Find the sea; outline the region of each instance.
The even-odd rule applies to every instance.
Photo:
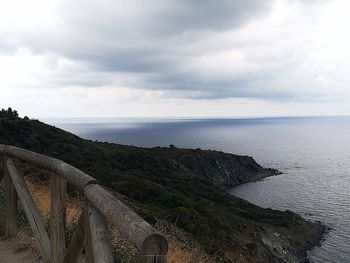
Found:
[[[44,121],[87,139],[139,146],[149,147],[174,145],[178,147],[209,149],[250,156],[263,166],[277,169],[284,174],[270,177],[258,182],[248,183],[228,190],[233,195],[238,196],[262,207],[293,211],[308,219],[320,221],[333,229],[326,235],[321,245],[315,248],[307,254],[312,262],[323,263],[335,263],[350,262],[350,117],[289,117],[287,118],[239,118],[235,119],[227,118],[177,118],[169,119],[155,118],[109,119],[52,119]]]

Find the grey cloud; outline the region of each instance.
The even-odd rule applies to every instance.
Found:
[[[253,18],[258,14],[269,9],[271,2],[265,1],[248,0],[244,1],[220,0],[222,1],[204,0],[199,2],[194,0],[192,1],[182,0],[177,2],[172,7],[167,10],[167,13],[162,16],[165,23],[163,27],[160,24],[161,31],[165,31],[178,32],[194,30],[217,30],[230,28],[239,26]]]
[[[290,99],[292,94],[281,89],[275,89],[271,88],[273,83],[266,83],[266,81],[270,79],[260,74],[249,74],[241,76],[233,76],[227,79],[206,80],[195,76],[177,74],[175,75],[164,75],[155,77],[153,76],[149,84],[150,89],[161,89],[166,90],[165,96],[180,97],[187,97],[193,99],[221,99],[231,97],[251,97],[276,100],[279,99]],[[263,83],[260,81],[264,79]],[[184,91],[188,91],[188,94]]]
[[[49,52],[88,65],[85,72],[65,72],[53,80],[63,85],[78,85],[89,87],[118,84],[138,89],[163,90],[165,96],[184,97],[196,99],[213,99],[231,97],[248,97],[278,99],[292,98],[300,95],[292,88],[297,83],[285,83],[281,78],[288,78],[288,70],[299,65],[289,65],[287,61],[281,69],[271,69],[267,71],[250,72],[228,76],[219,76],[210,78],[195,70],[184,70],[183,65],[200,58],[207,51],[204,47],[205,41],[209,38],[215,38],[218,31],[222,32],[239,29],[251,21],[257,20],[269,12],[273,1],[249,0],[204,0],[200,1],[192,0],[180,0],[168,1],[160,0],[140,1],[136,0],[124,1],[119,0],[111,1],[78,0],[74,1],[64,1],[59,10],[62,26],[57,29],[36,28],[32,31],[17,36],[17,46],[29,48],[34,52],[41,53]],[[122,74],[133,75],[123,80],[117,81]],[[0,42],[0,49],[6,50],[6,46],[3,49]],[[227,47],[228,43],[222,43]],[[244,44],[240,43],[239,48]],[[315,1],[306,1],[310,3]]]
[[[131,37],[133,34],[154,33],[178,34],[184,31],[201,30],[212,30],[225,29],[239,26],[244,23],[270,8],[272,1],[247,0],[243,1],[237,0],[175,0],[169,1],[157,0],[143,1],[131,0],[127,2],[123,1],[85,1],[66,1],[62,6],[62,12],[63,16],[72,26],[76,26],[80,29],[97,30],[103,33],[128,33]]]
[[[46,28],[36,28],[31,32],[21,32],[22,36],[18,37],[21,45],[28,45],[33,49],[39,52],[45,50],[54,51],[70,56],[80,56],[84,53],[106,54],[110,52],[133,51],[137,52],[150,50],[154,52],[165,52],[172,49],[172,45],[180,44],[184,41],[192,41],[197,37],[201,37],[198,31],[210,31],[236,28],[264,13],[269,10],[272,2],[256,0],[221,0],[217,1],[209,0],[198,1],[194,0],[181,0],[165,1],[161,0],[141,1],[134,0],[126,1],[108,1],[79,0],[75,1],[63,1],[60,7],[61,28],[53,28],[48,32]]]
[[[83,60],[92,64],[95,70],[113,72],[137,72],[141,73],[154,72],[158,72],[165,71],[166,69],[170,70],[172,60],[170,61],[157,52],[153,52],[149,50],[131,50],[122,52],[118,51],[109,53],[101,54],[84,54],[80,56],[76,56],[75,58]]]

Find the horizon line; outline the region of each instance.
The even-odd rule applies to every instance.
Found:
[[[95,117],[97,116],[89,117],[45,117],[33,118],[38,120],[43,119],[98,119],[261,119],[284,118],[329,118],[346,117],[350,117],[350,115],[282,115],[280,116],[133,116],[123,117],[119,116],[111,117]]]

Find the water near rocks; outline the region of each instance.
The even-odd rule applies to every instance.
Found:
[[[267,178],[259,182],[247,184],[233,188],[230,192],[260,206],[284,210],[288,209],[298,213],[309,219],[319,220],[333,228],[320,247],[316,248],[308,255],[313,262],[323,263],[350,262],[350,118],[345,117],[325,118],[277,118],[253,119],[94,119],[45,120],[50,123],[89,139],[141,146],[166,146],[173,144],[179,147],[193,148],[212,149],[244,155],[251,155],[263,166],[275,168],[283,172],[283,175]]]

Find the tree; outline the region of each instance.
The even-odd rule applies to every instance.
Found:
[[[5,114],[9,117],[13,118],[13,117],[17,118],[19,115],[17,111],[12,109],[11,107],[7,107],[9,108],[6,110],[3,108],[1,111],[2,114]]]

